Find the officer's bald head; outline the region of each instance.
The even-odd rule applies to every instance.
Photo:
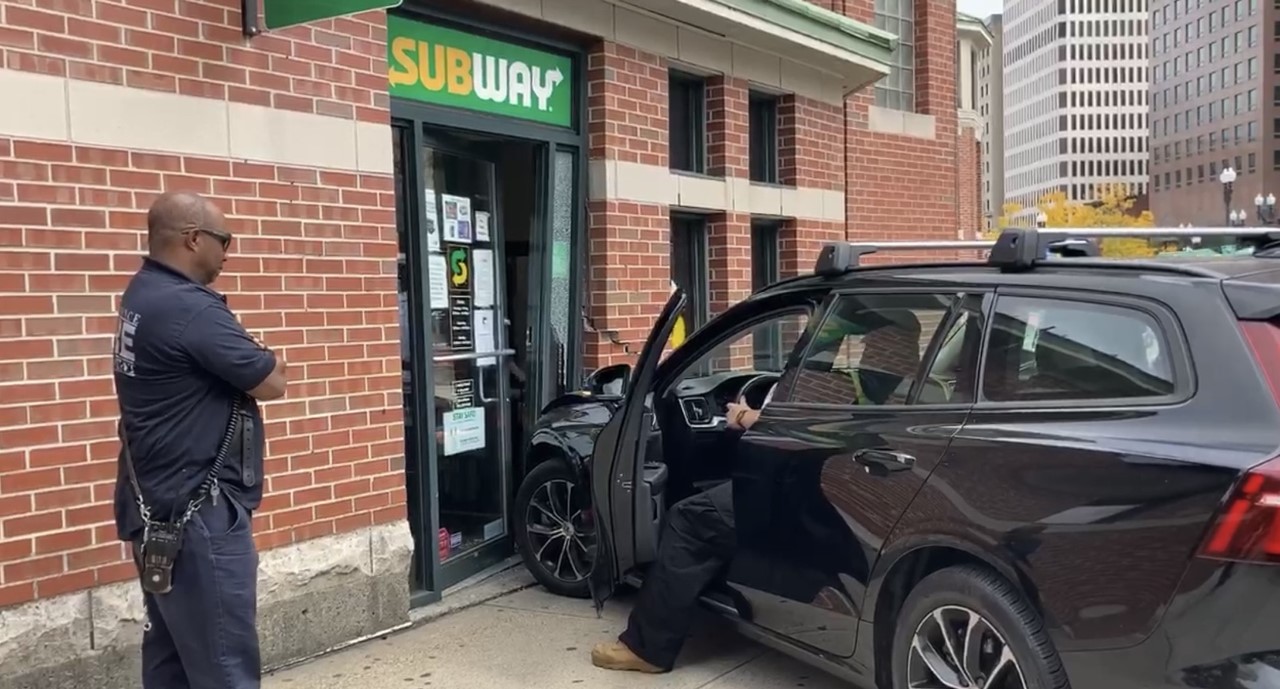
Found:
[[[182,242],[184,234],[205,226],[210,214],[212,203],[201,195],[187,192],[171,192],[163,194],[154,201],[148,213],[148,246],[152,255],[163,254]]]
[[[161,195],[152,204],[148,213],[148,248],[150,256],[206,284],[212,281],[221,270],[232,237],[225,229],[225,218],[216,205],[204,196],[190,192],[169,192]]]

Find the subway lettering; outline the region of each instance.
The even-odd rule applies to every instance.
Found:
[[[520,61],[472,52],[438,43],[434,44],[406,36],[393,38],[391,45],[392,65],[387,75],[392,86],[419,86],[431,92],[446,91],[451,94],[464,97],[473,95],[485,101],[509,104],[527,108],[535,107],[544,112],[549,109],[549,100],[558,85],[563,82],[564,76],[558,68],[546,69]]]

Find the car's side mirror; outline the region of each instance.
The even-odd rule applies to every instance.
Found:
[[[615,396],[620,397],[626,394],[626,386],[631,374],[632,368],[630,364],[623,363],[603,367],[594,371],[587,377],[584,387],[592,396]]]

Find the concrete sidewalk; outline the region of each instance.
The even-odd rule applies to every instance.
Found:
[[[555,689],[657,687],[676,689],[773,689],[781,687],[805,687],[809,689],[849,689],[839,681],[742,638],[721,621],[702,615],[674,673],[656,676],[604,671],[591,666],[589,655],[594,643],[614,638],[624,626],[631,598],[618,598],[607,603],[601,618],[597,618],[591,602],[555,597],[539,587],[525,589],[440,618],[383,639],[370,641],[273,674],[264,681],[264,689],[418,689],[426,687],[449,689]]]

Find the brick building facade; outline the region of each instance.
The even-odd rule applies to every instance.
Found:
[[[210,195],[225,211],[236,240],[218,288],[249,327],[282,352],[293,368],[288,395],[263,407],[267,423],[266,498],[253,523],[262,554],[260,602],[265,661],[273,665],[408,622],[409,603],[435,600],[446,587],[434,538],[440,523],[414,496],[433,494],[418,476],[441,470],[417,431],[442,414],[430,400],[414,405],[407,381],[429,382],[441,366],[410,369],[408,351],[431,353],[430,327],[400,305],[426,296],[427,286],[404,287],[405,236],[423,216],[419,172],[406,173],[401,138],[407,123],[445,127],[448,107],[407,104],[388,89],[388,20],[378,11],[244,36],[237,0],[0,0],[0,93],[19,95],[23,107],[0,110],[0,686],[133,686],[142,609],[125,547],[114,540],[111,505],[119,445],[110,364],[118,298],[145,250],[145,209],[160,190],[186,189]],[[954,4],[917,0],[913,16],[897,19],[913,36],[909,107],[880,106],[873,85],[891,71],[892,45],[869,0],[818,2],[832,15],[797,12],[789,1],[733,2],[719,15],[686,0],[680,15],[664,17],[595,0],[541,0],[483,4],[405,3],[405,17],[563,55],[573,66],[574,116],[561,125],[539,124],[552,153],[563,150],[573,184],[549,183],[548,198],[571,200],[570,299],[546,310],[561,315],[563,365],[549,368],[536,402],[578,382],[583,370],[635,356],[677,270],[672,263],[676,215],[700,222],[705,312],[713,315],[748,294],[756,283],[757,236],[773,241],[771,279],[807,270],[822,243],[845,238],[952,238],[970,226],[967,139],[957,131]],[[701,81],[706,147],[700,170],[674,169],[670,116],[672,71]],[[772,170],[762,182],[753,168],[753,102],[769,103],[776,126]],[[767,22],[749,8],[767,8]],[[536,353],[524,365],[543,366]]]

